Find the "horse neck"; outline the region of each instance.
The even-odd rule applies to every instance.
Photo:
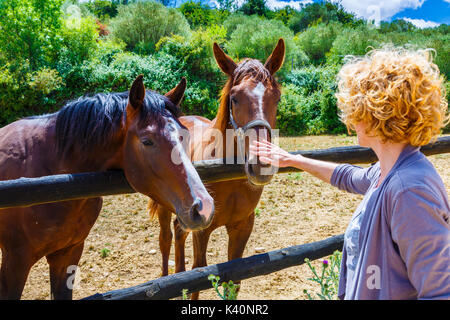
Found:
[[[91,146],[89,150],[82,150],[81,146],[74,145],[74,149],[71,154],[66,156],[62,164],[63,170],[70,172],[87,172],[104,171],[114,169],[122,169],[123,155],[123,150],[125,138],[125,132],[121,130],[109,139],[109,141],[105,141],[101,146]]]
[[[229,99],[230,93],[232,86],[233,81],[230,77],[221,92],[220,105],[216,117],[212,123],[212,128],[219,131],[222,135],[222,139],[223,153],[222,158],[225,158],[226,155],[227,145],[226,133],[227,129],[233,129],[229,123]],[[236,149],[236,144],[235,138],[233,144]],[[208,142],[210,143],[213,137],[211,137]]]

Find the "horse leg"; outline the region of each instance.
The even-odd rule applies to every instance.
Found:
[[[23,252],[19,252],[15,250],[11,250],[3,248],[2,253],[2,262],[0,270],[0,300],[19,300],[21,296],[29,273],[32,266],[36,261],[32,259],[30,255]]]
[[[189,233],[184,231],[180,226],[178,220],[176,219],[174,220],[175,242],[175,271],[176,273],[185,271],[185,242],[187,237]]]
[[[213,230],[212,228],[208,228],[203,230],[193,232],[193,239],[194,257],[194,261],[192,269],[199,267],[207,266],[207,260],[206,255],[208,243],[210,235]],[[191,296],[191,300],[199,300],[199,292],[194,292]]]
[[[159,205],[157,211],[158,218],[160,226],[159,242],[160,250],[162,257],[162,276],[166,276],[169,274],[168,265],[169,257],[171,248],[172,236],[171,226],[170,226],[172,215],[170,211]]]
[[[254,212],[248,216],[247,219],[238,223],[231,225],[227,225],[226,227],[229,238],[228,249],[228,261],[232,260],[242,258],[246,245],[253,229],[254,221]],[[240,287],[240,281],[236,281],[235,284],[239,285],[237,292],[239,291]]]
[[[73,276],[74,278],[78,263],[81,257],[84,245],[84,241],[82,242],[60,250],[46,256],[50,269],[51,295],[52,300],[71,300],[73,291],[73,282],[68,278]]]

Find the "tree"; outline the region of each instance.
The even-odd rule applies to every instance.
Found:
[[[110,21],[111,32],[114,37],[124,41],[129,49],[146,54],[153,52],[156,44],[160,38],[174,34],[187,35],[190,31],[189,23],[183,15],[176,9],[166,7],[160,3],[152,1],[138,2],[123,6],[118,7],[118,15]]]
[[[184,15],[187,20],[192,28],[197,28],[201,26],[206,26],[210,24],[212,20],[212,11],[210,7],[206,5],[202,5],[201,3],[190,0],[182,4],[179,8],[180,12]]]
[[[294,40],[299,47],[306,53],[312,62],[316,65],[324,63],[326,59],[326,55],[330,50],[337,35],[341,32],[342,28],[342,24],[338,22],[333,21],[328,24],[320,24],[316,26],[313,26],[298,34],[296,36]]]
[[[237,9],[237,5],[235,0],[216,0],[218,9],[222,11],[226,11],[230,12]]]
[[[306,30],[310,26],[317,22],[328,23],[331,21],[336,21],[346,25],[354,27],[363,24],[363,20],[357,19],[353,14],[346,12],[342,5],[339,3],[332,3],[328,1],[324,1],[322,2],[316,2],[308,4],[304,7],[291,18],[289,22],[289,27],[296,33]]]
[[[62,4],[63,0],[9,0],[7,1],[0,1],[0,43],[2,44],[0,48],[1,55],[6,60],[13,64],[19,64],[28,63],[31,70],[37,70],[40,65],[47,65],[54,59],[58,52],[62,40],[57,36],[62,27],[62,12],[60,8]]]
[[[269,10],[266,4],[266,0],[248,0],[238,9],[241,11],[245,14],[248,15],[253,15],[255,14],[261,16],[266,16]]]

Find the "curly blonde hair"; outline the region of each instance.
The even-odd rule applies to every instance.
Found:
[[[347,61],[341,69],[338,75],[338,91],[336,95],[342,119],[350,133],[359,121],[368,124],[367,133],[380,137],[384,141],[408,143],[414,146],[421,146],[435,140],[443,127],[449,122],[448,109],[443,78],[440,74],[438,67],[432,62],[433,49],[421,50],[409,50],[402,48],[384,47],[386,48],[371,51],[362,58],[346,57]]]

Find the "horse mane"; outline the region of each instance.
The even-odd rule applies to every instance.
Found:
[[[61,110],[56,113],[56,123],[55,127],[56,141],[56,148],[57,154],[63,158],[71,155],[74,151],[75,147],[85,151],[86,153],[95,148],[104,147],[108,146],[113,138],[124,129],[126,121],[126,110],[128,103],[128,98],[129,92],[122,92],[120,93],[111,93],[107,94],[99,93],[92,96],[84,96],[76,100],[67,103]],[[157,119],[161,119],[158,115],[170,116],[176,119],[179,115],[179,109],[166,97],[147,89],[143,105],[140,110],[139,119],[139,123],[144,123],[151,117]]]
[[[220,103],[216,118],[214,127],[224,133],[229,123],[229,100],[230,92],[233,86],[237,85],[245,79],[251,78],[255,81],[263,82],[265,85],[268,83],[275,88],[280,88],[274,77],[270,73],[259,60],[247,58],[240,62],[234,71],[233,76],[229,77],[227,82],[221,92],[220,97]]]

